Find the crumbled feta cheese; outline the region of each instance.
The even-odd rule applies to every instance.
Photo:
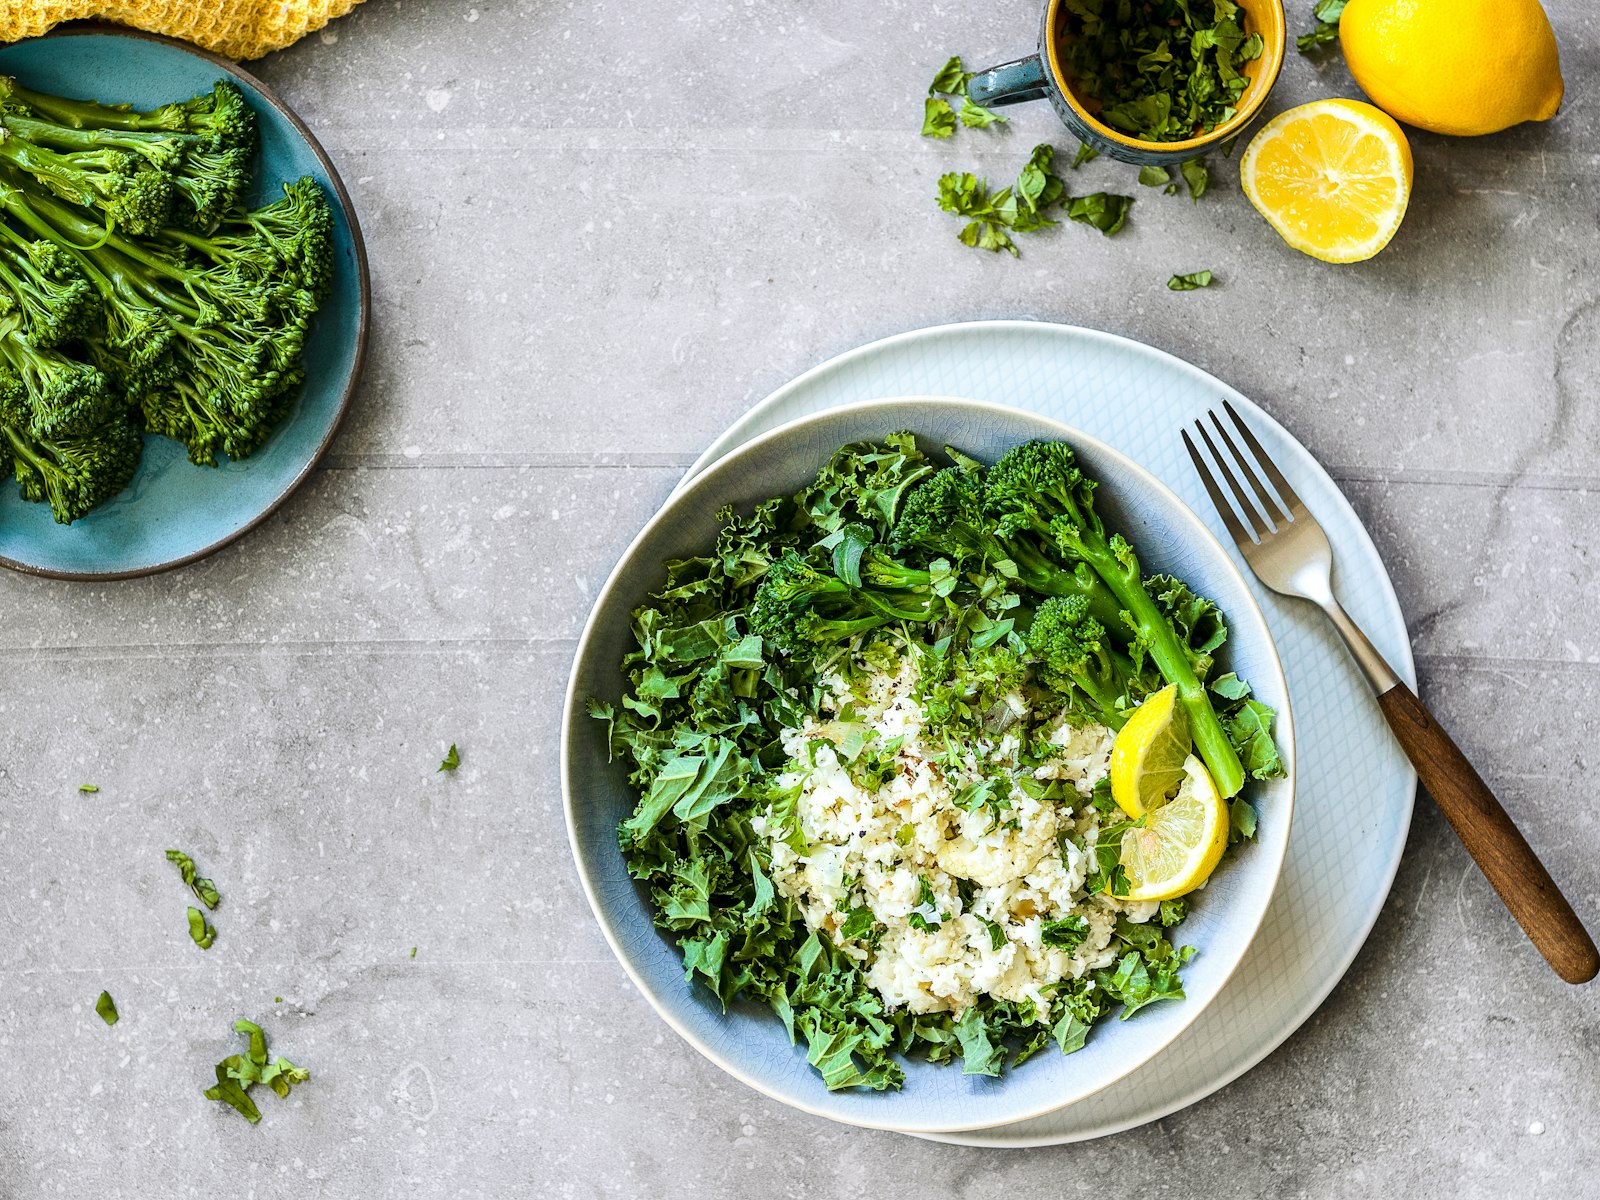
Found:
[[[986,805],[966,812],[954,800],[962,788],[982,778],[1015,777],[1022,742],[1015,731],[970,748],[956,767],[938,761],[939,749],[922,742],[923,715],[915,699],[915,665],[904,659],[895,671],[865,671],[852,682],[837,674],[822,680],[826,711],[782,736],[790,767],[777,779],[780,788],[800,788],[796,814],[808,850],[797,854],[771,811],[754,818],[755,832],[770,843],[774,886],[798,903],[809,928],[821,931],[865,969],[867,981],[890,1005],[918,1013],[961,1012],[984,996],[1034,1003],[1041,1022],[1050,1016],[1050,985],[1107,965],[1115,958],[1110,943],[1119,914],[1148,921],[1157,907],[1084,894],[1086,855],[1100,823],[1089,806],[1034,798],[1014,783],[1000,821]],[[1032,772],[1036,780],[1069,782],[1079,796],[1087,796],[1107,771],[1113,733],[1105,728],[1054,721],[1045,727],[1057,753]],[[887,779],[874,789],[857,785],[840,745],[865,736],[868,747],[899,744]],[[1043,944],[1044,925],[1073,916],[1084,918],[1088,933],[1071,953]],[[850,909],[869,908],[876,926],[871,937],[844,939],[841,930]],[[1029,716],[1020,695],[1011,707],[1019,719]],[[1004,935],[996,949],[990,922]]]

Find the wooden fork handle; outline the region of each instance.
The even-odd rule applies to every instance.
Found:
[[[1400,682],[1377,697],[1384,714],[1422,782],[1522,929],[1561,978],[1574,985],[1590,981],[1600,970],[1600,952],[1542,863],[1470,762],[1407,685]]]

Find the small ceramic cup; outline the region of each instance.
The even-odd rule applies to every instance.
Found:
[[[1074,92],[1055,32],[1060,27],[1063,0],[1048,0],[1044,10],[1037,53],[978,73],[968,83],[967,94],[974,103],[991,107],[1047,98],[1062,121],[1079,141],[1114,159],[1138,165],[1172,166],[1200,155],[1245,129],[1259,114],[1277,78],[1286,49],[1286,22],[1281,0],[1236,0],[1246,17],[1246,30],[1262,34],[1263,53],[1242,68],[1249,80],[1234,118],[1202,135],[1176,142],[1148,142],[1111,128],[1092,115],[1091,107]]]

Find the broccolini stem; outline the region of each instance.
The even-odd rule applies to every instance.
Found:
[[[169,131],[174,122],[171,116],[159,109],[150,113],[137,112],[129,105],[105,105],[92,101],[76,100],[43,94],[24,87],[13,79],[8,81],[10,94],[34,111],[44,114],[57,123],[76,129],[95,127],[135,130],[150,130]]]
[[[1082,546],[1086,560],[1106,582],[1124,606],[1135,627],[1147,640],[1149,652],[1166,681],[1177,685],[1179,698],[1189,719],[1194,744],[1223,797],[1237,795],[1245,780],[1243,766],[1211,703],[1205,684],[1197,677],[1173,627],[1144,588],[1135,559],[1130,567],[1102,538],[1083,537]]]

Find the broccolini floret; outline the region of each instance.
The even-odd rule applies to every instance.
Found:
[[[1089,603],[1091,612],[1108,630],[1122,631],[1121,606],[1109,589],[1087,566],[1065,566],[1043,551],[1028,531],[1018,530],[1004,536],[986,510],[984,477],[977,469],[959,466],[942,470],[916,486],[907,497],[892,536],[897,546],[917,549],[929,555],[955,557],[974,566],[1010,562],[1015,568],[1017,581],[1039,595],[1060,597],[1083,596]]]
[[[1066,560],[1086,563],[1104,580],[1120,604],[1135,635],[1134,657],[1147,653],[1166,680],[1175,686],[1189,718],[1196,748],[1223,796],[1234,796],[1244,783],[1244,770],[1180,636],[1144,586],[1139,564],[1130,544],[1118,534],[1108,538],[1092,501],[1096,483],[1083,474],[1070,447],[1063,443],[1034,440],[1011,449],[992,467],[987,478],[987,503],[1005,537],[1022,531],[1045,540]]]
[[[112,377],[142,415],[147,429],[185,442],[195,463],[212,464],[219,449],[235,459],[248,455],[266,439],[303,377],[299,361],[317,304],[331,272],[331,221],[321,189],[310,179],[286,186],[285,198],[261,213],[235,217],[213,237],[168,229],[160,239],[136,240],[95,222],[87,213],[56,198],[27,175],[0,165],[0,208],[16,223],[59,247],[93,288],[103,312],[105,338],[90,345],[89,360]]]
[[[140,114],[131,108],[49,96],[26,89],[9,77],[0,77],[0,156],[45,182],[57,195],[101,212],[112,226],[136,233],[148,233],[175,220],[199,229],[208,229],[246,196],[257,135],[254,114],[236,85],[220,80],[209,94]]]
[[[1153,688],[1151,680],[1144,678],[1131,659],[1111,642],[1103,625],[1089,614],[1089,603],[1084,596],[1049,598],[1037,610],[1025,641],[1031,654],[1038,659],[1037,671],[1040,681],[1061,691],[1082,693],[1095,708],[1094,718],[1111,728],[1120,730],[1130,712]]]
[[[68,524],[124,489],[137,467],[143,446],[139,432],[120,406],[112,406],[99,424],[61,420],[48,432],[40,431],[21,378],[0,366],[0,461],[13,471],[26,500],[48,502],[57,521]]]
[[[943,601],[926,585],[898,589],[873,586],[856,587],[809,564],[797,551],[789,550],[771,565],[757,590],[749,615],[750,630],[787,655],[820,656],[840,642],[895,622],[927,624],[945,611]]]
[[[100,321],[97,300],[92,286],[67,253],[49,241],[26,239],[0,220],[0,316],[17,315],[22,335],[35,347],[50,348],[69,340],[88,337]]]

